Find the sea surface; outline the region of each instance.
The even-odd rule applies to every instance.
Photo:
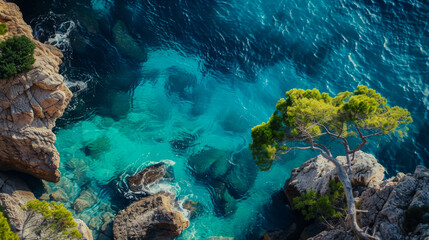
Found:
[[[74,96],[64,116],[56,122],[57,147],[60,153],[62,178],[58,184],[51,184],[52,191],[63,189],[68,195],[66,207],[92,227],[95,236],[111,238],[111,225],[102,221],[107,212],[115,214],[138,196],[163,191],[174,193],[179,202],[192,200],[200,204],[201,211],[194,217],[182,208],[177,208],[191,219],[190,226],[178,239],[205,239],[211,236],[233,237],[237,239],[258,239],[267,231],[285,229],[295,221],[281,191],[292,169],[317,154],[309,151],[291,153],[276,162],[270,171],[260,172],[255,165],[248,149],[251,127],[267,120],[274,110],[277,100],[292,88],[317,89],[333,94],[365,85],[375,89],[388,99],[389,106],[397,105],[408,109],[414,119],[407,136],[390,135],[371,139],[364,150],[375,155],[391,177],[398,172],[412,172],[418,164],[429,167],[429,2],[424,0],[236,0],[229,1],[217,0],[16,0],[38,40],[60,47],[65,56],[60,70]],[[139,193],[129,192],[125,178],[158,161],[170,165],[175,178],[162,180]],[[74,211],[71,204],[85,190],[93,192],[98,200],[94,205],[80,213]]]

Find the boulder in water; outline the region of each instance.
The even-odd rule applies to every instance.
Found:
[[[132,176],[128,177],[127,181],[130,189],[135,192],[141,191],[144,187],[153,183],[157,180],[167,175],[167,167],[168,166],[163,163],[159,163],[152,165],[143,169],[143,170]]]
[[[114,239],[116,240],[139,239],[173,239],[182,233],[181,232],[189,226],[189,221],[179,212],[173,209],[173,200],[171,195],[164,193],[160,193],[146,197],[132,204],[125,209],[120,211],[115,218],[113,227]]]

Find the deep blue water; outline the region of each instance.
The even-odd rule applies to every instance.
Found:
[[[317,1],[289,0],[255,1],[128,0],[17,1],[39,40],[58,46],[66,55],[61,69],[74,96],[66,114],[57,123],[57,147],[61,156],[62,180],[53,189],[64,188],[74,200],[83,189],[92,188],[100,200],[92,207],[77,215],[88,223],[108,211],[114,213],[128,205],[125,178],[145,166],[162,161],[172,166],[175,177],[173,181],[164,181],[148,190],[152,192],[163,190],[175,193],[179,201],[190,199],[201,203],[205,211],[191,221],[191,225],[179,239],[204,239],[210,236],[227,236],[239,239],[258,239],[265,231],[286,228],[294,220],[279,191],[293,169],[315,154],[308,152],[299,152],[288,155],[268,172],[258,172],[248,150],[251,127],[268,119],[277,101],[288,90],[294,88],[316,88],[332,94],[353,89],[358,85],[366,85],[375,89],[387,98],[390,104],[408,108],[414,120],[407,136],[401,139],[396,135],[373,138],[364,150],[374,154],[387,170],[387,175],[413,171],[416,165],[429,165],[429,2],[422,0],[393,0]]]

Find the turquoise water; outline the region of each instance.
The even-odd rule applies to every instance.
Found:
[[[429,166],[428,112],[429,108],[429,4],[424,1],[300,1],[261,1],[230,1],[208,0],[196,3],[192,1],[108,1],[98,0],[60,1],[46,0],[36,6],[29,1],[17,1],[40,40],[60,47],[66,55],[61,70],[75,96],[64,117],[57,122],[57,147],[60,153],[62,178],[59,184],[51,184],[52,190],[64,188],[72,201],[84,190],[91,187],[99,200],[91,207],[76,215],[88,223],[95,222],[105,211],[115,213],[125,207],[136,194],[128,191],[125,181],[126,177],[153,163],[163,162],[173,167],[174,180],[166,179],[144,190],[150,193],[166,191],[176,194],[179,203],[188,199],[201,203],[204,212],[190,221],[190,226],[178,239],[204,239],[211,236],[227,236],[239,239],[257,239],[266,231],[286,228],[295,220],[279,192],[292,169],[313,156],[312,152],[298,152],[288,155],[268,172],[258,172],[248,150],[251,127],[267,120],[273,111],[276,101],[292,88],[317,88],[332,94],[352,89],[361,83],[374,88],[389,99],[389,104],[408,108],[414,119],[408,135],[401,140],[396,135],[374,138],[364,150],[373,153],[386,168],[389,177],[399,171],[412,172],[417,164]],[[101,231],[99,224],[92,224],[96,235]],[[190,213],[178,207],[186,216]]]

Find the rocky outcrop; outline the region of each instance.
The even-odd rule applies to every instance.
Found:
[[[134,175],[127,178],[127,181],[130,189],[135,192],[140,191],[146,186],[153,183],[157,180],[163,177],[167,174],[167,166],[163,163],[158,163],[156,164],[155,164],[145,168],[141,171]]]
[[[413,240],[422,239],[426,239],[429,235],[429,219],[425,220],[424,215],[429,218],[429,177],[429,170],[421,166],[417,166],[414,174],[409,174],[399,173],[394,177],[384,180],[384,169],[376,160],[372,155],[361,152],[355,153],[355,160],[352,164],[351,182],[354,188],[354,195],[357,208],[364,211],[358,213],[357,218],[360,227],[370,232],[375,232],[375,235],[381,239],[390,239],[394,240],[405,239]],[[312,189],[319,193],[323,194],[327,191],[330,179],[334,178],[336,173],[335,168],[327,160],[320,156],[305,162],[301,167],[294,169],[289,180],[285,184],[285,192],[290,202],[295,197]],[[354,237],[347,227],[347,223],[343,221],[339,221],[334,229],[323,231],[315,235],[313,239],[354,239]],[[406,212],[413,207],[418,207],[425,209],[426,213],[422,213],[422,220],[412,227],[413,229],[407,231],[406,223],[407,225]],[[345,163],[345,157],[338,157],[340,162]]]
[[[113,228],[114,238],[115,240],[138,239],[173,239],[179,235],[185,229],[189,226],[189,221],[183,217],[181,213],[174,209],[172,196],[164,193],[160,193],[146,197],[132,204],[125,209],[120,211],[115,218]]]
[[[55,47],[41,43],[34,39],[32,35],[32,29],[24,21],[18,7],[14,4],[0,0],[0,22],[5,22],[9,33],[0,37],[0,41],[13,36],[25,35],[33,41],[36,47],[34,54],[36,60],[31,70],[8,79],[1,79],[0,90],[0,167],[1,171],[12,170],[23,172],[48,181],[57,182],[60,176],[58,169],[59,161],[59,155],[54,145],[56,138],[52,131],[56,119],[62,115],[71,98],[72,94],[65,85],[62,77],[58,72],[63,54]]]
[[[329,180],[333,179],[337,176],[336,169],[333,163],[320,155],[304,163],[298,168],[293,169],[290,177],[285,184],[284,190],[287,197],[293,207],[293,199],[303,193],[307,192],[311,189],[322,194],[325,194],[329,188]],[[355,154],[351,167],[351,182],[353,186],[362,186],[375,187],[384,177],[384,167],[380,164],[377,161],[373,155],[358,151]],[[345,166],[347,161],[345,157],[337,157],[338,161]]]
[[[12,231],[16,232],[20,236],[25,236],[25,239],[47,239],[46,232],[38,231],[37,230],[43,220],[42,214],[32,214],[22,209],[22,208],[28,201],[36,199],[34,195],[25,181],[16,174],[0,172],[0,206],[9,220],[9,223]],[[92,233],[84,222],[78,219],[74,219],[77,224],[77,228],[82,235],[81,240],[93,240]]]

